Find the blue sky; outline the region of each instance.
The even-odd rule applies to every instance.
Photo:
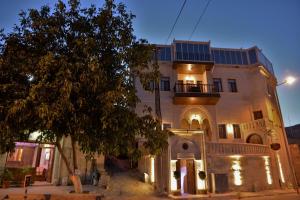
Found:
[[[211,40],[212,46],[218,47],[247,48],[255,45],[262,49],[264,54],[271,60],[279,83],[288,75],[293,75],[299,79],[293,86],[283,85],[277,88],[281,104],[284,119],[287,126],[300,123],[300,0],[212,0],[205,15],[199,25],[193,36],[192,40],[206,41]],[[134,23],[135,34],[140,38],[145,38],[152,43],[160,43],[164,44],[175,19],[184,0],[123,0],[129,10],[131,10],[136,16]],[[46,4],[53,5],[55,1],[47,0],[1,0],[0,13],[0,27],[10,31],[14,23],[18,23],[18,14],[21,9],[36,8]],[[186,5],[170,39],[169,44],[174,38],[178,39],[187,40],[193,29],[195,24],[206,4],[207,0],[187,0]],[[93,3],[99,6],[103,5],[103,0],[86,0],[81,3],[86,6]]]

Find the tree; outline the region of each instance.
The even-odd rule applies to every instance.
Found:
[[[12,151],[16,140],[27,140],[30,133],[38,130],[41,134],[37,141],[42,142],[48,141],[55,144],[68,170],[76,192],[82,192],[80,179],[75,173],[77,166],[76,146],[78,145],[81,151],[87,155],[98,153],[106,155],[117,155],[121,153],[136,155],[140,154],[139,150],[135,148],[136,137],[141,136],[147,139],[145,146],[153,154],[159,153],[166,144],[167,132],[160,129],[161,122],[152,116],[150,110],[143,116],[138,116],[135,112],[135,108],[139,100],[136,94],[134,81],[137,76],[141,77],[142,83],[146,85],[149,76],[156,76],[151,67],[151,63],[154,47],[148,44],[146,40],[137,40],[133,33],[132,20],[135,16],[127,12],[123,4],[115,4],[112,0],[107,0],[102,8],[98,9],[93,5],[88,8],[81,8],[78,0],[70,0],[67,5],[59,0],[52,11],[48,6],[43,6],[40,10],[34,9],[20,13],[20,24],[15,26],[14,30],[8,34],[2,33],[2,37],[0,60],[0,90],[1,97],[0,104],[0,143],[2,152]],[[60,142],[63,137],[70,137],[72,142],[73,156],[72,164],[68,161],[64,153]]]

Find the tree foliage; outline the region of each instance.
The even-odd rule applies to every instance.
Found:
[[[102,8],[97,8],[93,5],[82,9],[78,0],[71,0],[66,4],[59,0],[53,9],[44,5],[40,10],[32,9],[20,12],[20,22],[11,33],[1,35],[0,70],[0,152],[12,151],[15,141],[28,139],[29,132],[40,131],[39,142],[46,141],[52,142],[58,145],[60,140],[63,136],[70,136],[73,144],[77,143],[84,154],[102,153],[106,155],[117,155],[121,153],[132,154],[140,154],[135,147],[136,138],[140,136],[146,138],[145,146],[153,154],[160,153],[161,149],[166,146],[167,132],[160,129],[160,121],[152,117],[151,113],[147,112],[142,116],[138,116],[135,112],[135,108],[139,100],[136,94],[135,77],[140,77],[143,84],[157,76],[157,72],[152,70],[152,58],[154,47],[142,39],[137,40],[133,33],[132,20],[135,16],[126,11],[124,4],[115,4],[112,0],[107,0]]]

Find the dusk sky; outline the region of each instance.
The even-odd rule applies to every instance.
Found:
[[[273,64],[273,65],[278,82],[282,82],[286,76],[291,75],[295,76],[299,80],[293,85],[282,85],[278,87],[278,91],[282,110],[286,126],[288,126],[300,123],[300,0],[212,0],[205,14],[195,32],[191,40],[202,41],[211,41],[211,45],[215,47],[248,48],[256,45],[263,50],[263,52]],[[167,38],[176,17],[184,0],[128,0],[124,2],[129,10],[133,12],[136,16],[134,23],[135,34],[139,38],[146,38],[149,42],[165,44]],[[204,8],[208,0],[187,0],[185,7],[172,34],[168,43],[174,39],[187,40]],[[10,31],[14,24],[18,22],[18,14],[21,9],[36,8],[46,4],[51,6],[56,2],[51,0],[2,0],[0,10],[0,28]],[[87,0],[82,2],[83,5],[89,5],[93,3],[100,7],[104,1]]]

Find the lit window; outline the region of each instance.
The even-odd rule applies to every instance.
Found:
[[[169,123],[163,123],[163,130],[170,129],[171,128],[171,124]]]
[[[10,154],[9,158],[8,156],[8,161],[22,161],[22,159],[23,149],[21,148],[16,148],[14,152]]]

